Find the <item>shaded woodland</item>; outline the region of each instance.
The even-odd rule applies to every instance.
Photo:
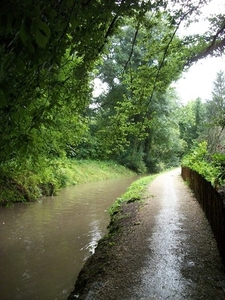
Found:
[[[178,35],[181,26],[184,30],[193,22],[197,22],[202,8],[209,2],[205,0],[193,1],[128,1],[74,0],[60,1],[3,0],[0,4],[0,35],[1,39],[0,52],[0,154],[1,184],[7,178],[25,170],[41,172],[42,168],[51,164],[54,159],[73,159],[112,160],[137,172],[156,172],[165,168],[178,165],[182,157],[197,143],[206,140],[211,153],[217,152],[219,146],[224,147],[224,118],[225,92],[224,72],[220,72],[215,80],[215,88],[208,102],[204,103],[199,99],[194,99],[184,106],[180,102],[171,86],[193,63],[210,55],[218,56],[223,54],[225,43],[225,18],[222,14],[209,17],[209,28],[203,35]],[[97,97],[94,93],[96,78],[104,85],[105,89]]]

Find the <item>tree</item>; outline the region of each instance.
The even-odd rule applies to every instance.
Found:
[[[206,134],[207,136],[208,146],[211,153],[218,151],[218,145],[224,144],[225,138],[225,134],[224,130],[225,124],[225,74],[221,69],[217,74],[214,84],[212,94],[212,99],[207,101],[206,105],[207,113],[207,121],[208,125]]]
[[[208,118],[209,123],[213,123],[213,124],[221,126],[223,128],[225,125],[225,75],[223,71],[222,70],[217,73],[217,74],[216,78],[213,84],[212,99],[207,102]]]
[[[124,31],[128,30],[129,41],[123,36],[123,47],[130,46],[124,58],[121,51],[117,59],[118,65],[114,65],[107,80],[111,85],[116,87],[118,92],[116,97],[109,97],[101,102],[101,107],[112,105],[108,112],[108,116],[113,127],[120,135],[116,134],[110,142],[106,132],[103,127],[99,131],[99,138],[106,138],[102,145],[108,145],[105,154],[110,148],[110,143],[115,142],[119,151],[135,138],[139,149],[139,139],[143,140],[148,133],[148,128],[152,122],[154,109],[149,108],[153,102],[165,92],[171,81],[176,79],[184,66],[203,56],[208,47],[210,38],[214,37],[213,32],[208,36],[199,38],[200,42],[194,37],[182,41],[175,36],[181,22],[188,22],[206,1],[190,1],[183,3],[167,1],[121,1],[85,0],[47,1],[41,0],[35,3],[31,0],[11,1],[2,0],[0,4],[0,36],[2,43],[0,47],[0,136],[1,140],[0,155],[0,162],[4,162],[20,154],[25,155],[27,150],[32,154],[33,148],[46,148],[48,154],[50,148],[66,149],[77,145],[83,138],[84,127],[80,125],[84,120],[90,98],[90,85],[95,67],[103,55],[113,57],[115,53],[121,46],[118,40],[113,48],[108,47],[109,38],[115,36],[121,26]],[[61,133],[56,131],[56,124],[67,131],[70,126],[69,140],[66,146],[62,145]],[[216,37],[216,41],[221,42],[223,31],[223,24],[222,19],[217,18],[216,26],[219,31]],[[74,115],[70,123],[66,114],[71,111]],[[97,123],[104,126],[103,118]],[[55,132],[51,135],[47,135],[50,129]],[[72,127],[76,132],[73,136]],[[117,80],[123,84],[118,85]],[[53,137],[55,144],[53,148]]]
[[[181,139],[185,142],[184,153],[188,152],[196,143],[196,142],[200,142],[204,139],[205,135],[204,134],[206,123],[206,109],[205,104],[201,101],[200,97],[196,99],[188,102],[189,103],[177,109],[177,117],[179,121],[180,135]]]
[[[190,38],[192,39],[196,39],[197,49],[198,47],[197,53],[195,52],[190,58],[189,63],[192,63],[197,61],[210,55],[213,56],[220,56],[224,53],[225,45],[225,17],[223,14],[219,14],[208,18],[209,22],[209,28],[207,32],[202,36],[196,35],[192,37],[187,38],[190,42]]]
[[[0,162],[9,159],[21,150],[24,156],[24,150],[34,137],[33,131],[40,129],[47,120],[48,125],[50,116],[54,109],[62,105],[68,105],[68,111],[71,102],[76,101],[77,113],[85,109],[86,100],[79,95],[85,95],[89,81],[89,76],[104,47],[109,36],[113,34],[119,25],[119,19],[127,14],[131,16],[146,10],[150,4],[145,2],[113,1],[48,1],[40,0],[34,5],[32,0],[12,1],[2,0],[0,6],[0,22],[1,26],[0,33],[1,42],[0,53],[0,117],[1,137]],[[68,74],[62,79],[62,71],[69,62]],[[71,97],[71,88],[75,94]],[[74,79],[76,83],[76,89],[74,89]]]
[[[168,26],[167,15],[156,13],[154,17],[146,15],[145,20],[145,24],[139,29],[134,45],[132,37],[135,35],[135,20],[129,19],[126,26],[121,27],[121,31],[113,38],[108,53],[99,69],[100,73],[99,78],[108,85],[108,90],[105,94],[98,97],[95,102],[96,112],[94,116],[96,122],[93,128],[93,133],[97,138],[99,146],[99,158],[112,158],[117,160],[138,171],[145,170],[146,166],[151,169],[162,160],[169,164],[169,157],[168,153],[174,153],[171,162],[180,150],[179,145],[177,151],[170,151],[173,147],[171,142],[168,137],[168,125],[173,127],[172,123],[169,116],[174,107],[168,94],[166,94],[167,89],[171,82],[177,78],[182,70],[185,60],[181,53],[177,54],[176,48],[181,50],[182,46],[181,41],[177,38],[173,37],[173,42],[171,39],[175,28]],[[164,139],[164,150],[159,150],[159,144]],[[171,134],[178,136],[179,131],[170,129]],[[158,151],[151,151],[153,147],[157,148],[158,144]],[[159,44],[159,35],[161,42]],[[129,56],[132,51],[132,57]],[[167,131],[167,134],[162,133]]]

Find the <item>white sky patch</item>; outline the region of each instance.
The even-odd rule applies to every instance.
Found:
[[[209,57],[201,60],[189,68],[188,72],[184,72],[182,77],[175,85],[178,95],[183,103],[186,104],[188,101],[197,99],[199,96],[203,101],[211,98],[211,95],[213,87],[213,83],[216,78],[216,74],[221,70],[225,72],[225,54],[221,57]],[[212,0],[209,4],[202,8],[203,15],[199,23],[194,23],[181,34],[202,34],[207,31],[209,23],[205,21],[205,17],[212,14],[225,13],[225,0]]]
[[[225,11],[225,1],[223,0],[211,0],[208,4],[203,6],[201,9],[201,14],[198,18],[198,22],[194,23],[193,23],[187,28],[183,29],[181,25],[181,28],[180,33],[185,35],[198,34],[202,34],[206,32],[209,26],[209,21],[205,19],[211,15],[219,14],[219,13],[223,14]],[[179,35],[179,30],[178,33]]]
[[[213,82],[215,81],[217,73],[221,70],[225,72],[225,57],[221,58],[222,57],[211,57],[198,62],[190,68],[187,72],[183,74],[182,78],[174,85],[176,88],[178,95],[183,103],[186,104],[188,101],[197,99],[199,96],[203,101],[211,99],[211,95],[213,88]]]
[[[108,88],[107,84],[102,82],[99,78],[95,78],[94,81],[94,85],[93,96],[94,98],[100,96],[100,95],[108,90]]]

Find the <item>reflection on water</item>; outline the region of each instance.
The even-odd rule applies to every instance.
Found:
[[[88,250],[92,255],[95,251],[95,249],[100,238],[102,237],[100,228],[99,227],[99,222],[97,219],[90,224],[91,230],[89,230],[88,235],[89,238],[90,236],[90,242],[84,247],[80,249],[82,250]],[[86,259],[88,257],[85,257],[85,261]]]
[[[1,300],[8,300],[17,299],[28,300],[32,299],[51,300],[66,299],[68,295],[73,288],[76,278],[86,259],[93,253],[99,239],[105,234],[107,225],[109,221],[107,209],[127,188],[136,178],[118,179],[108,180],[80,185],[64,189],[58,196],[44,198],[37,202],[26,204],[21,203],[8,208],[0,208],[0,278]]]

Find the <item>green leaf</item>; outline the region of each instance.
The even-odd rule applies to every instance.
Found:
[[[57,15],[57,14],[56,10],[52,9],[49,11],[49,15],[53,20]]]
[[[33,45],[32,45],[30,42],[27,46],[28,51],[31,53],[35,53],[35,49]]]
[[[2,64],[1,68],[4,69],[2,68],[6,69],[10,68],[10,67],[12,64],[13,59],[15,58],[15,54],[13,53],[8,53],[7,56],[6,54],[4,58],[3,56]]]
[[[36,33],[38,29],[37,21],[35,20],[33,20],[30,28],[30,32],[35,36]]]
[[[38,30],[37,31],[35,34],[35,38],[37,43],[40,47],[45,48],[47,44],[49,39]]]
[[[33,22],[31,26],[31,31],[34,35],[37,43],[41,48],[45,48],[48,42],[51,35],[51,31],[48,25],[41,20],[40,19],[38,20]]]
[[[34,20],[31,25],[31,29],[30,27],[31,32],[34,36],[37,43],[41,48],[45,48],[48,42],[51,35],[51,32],[49,26],[41,20],[40,19],[38,20]]]
[[[0,92],[0,107],[3,107],[7,105],[7,100],[3,91],[1,89]]]
[[[20,72],[23,72],[25,67],[24,61],[19,57],[17,57],[17,59],[15,63],[17,68]]]
[[[26,44],[30,37],[28,32],[28,28],[26,26],[24,22],[23,22],[20,28],[19,35],[20,33],[20,37],[24,45],[25,44]]]
[[[76,29],[79,25],[79,21],[78,23],[77,19],[74,18],[70,20],[71,27],[74,29]]]
[[[51,31],[49,27],[46,23],[39,19],[37,22],[38,27],[40,32],[46,37],[49,39],[51,35]]]

